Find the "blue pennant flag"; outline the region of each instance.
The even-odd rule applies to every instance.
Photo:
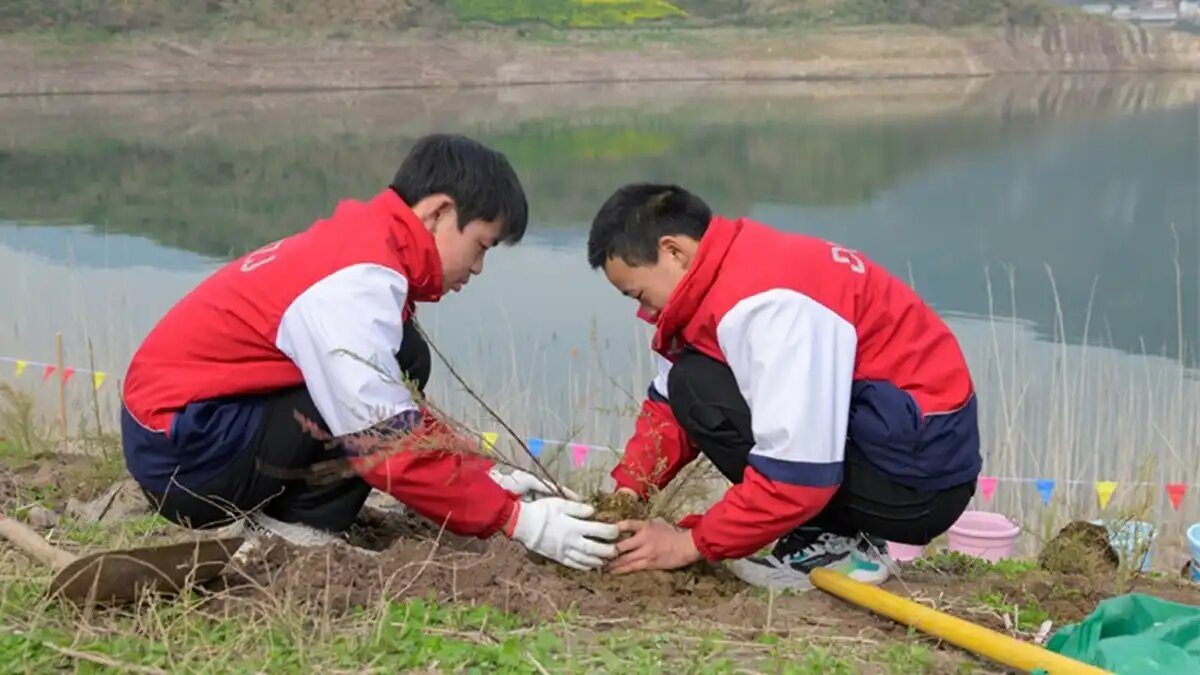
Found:
[[[1044,504],[1049,504],[1050,498],[1056,482],[1052,479],[1038,479],[1036,482],[1036,487],[1041,497]]]
[[[533,456],[537,457],[541,454],[544,443],[542,439],[532,438],[528,442],[528,447]]]

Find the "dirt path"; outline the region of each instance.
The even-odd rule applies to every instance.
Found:
[[[269,91],[342,89],[464,87],[546,83],[753,80],[803,80],[969,76],[1016,73],[1200,71],[1200,37],[1169,30],[1082,22],[1033,30],[975,29],[948,33],[910,27],[814,29],[788,32],[745,29],[710,29],[661,33],[628,31],[569,35],[558,42],[521,40],[512,32],[435,34],[424,30],[353,40],[276,41],[146,36],[94,44],[67,45],[24,38],[0,38],[0,95],[185,91]]]

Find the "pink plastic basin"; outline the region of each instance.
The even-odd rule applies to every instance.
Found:
[[[979,511],[966,511],[948,531],[948,548],[953,551],[985,559],[993,563],[1012,556],[1016,540],[1021,529],[1001,514]]]
[[[889,557],[898,562],[907,562],[919,558],[924,554],[925,545],[912,545],[889,541],[887,544]]]

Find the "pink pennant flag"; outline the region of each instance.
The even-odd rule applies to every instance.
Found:
[[[62,374],[62,378],[64,383],[70,380],[70,379],[75,373],[75,369],[68,367],[63,370]]]
[[[1170,483],[1166,485],[1166,491],[1173,506],[1174,510],[1179,511],[1183,499],[1187,489],[1187,485],[1180,483]]]
[[[996,490],[998,479],[993,476],[979,476],[978,482],[984,502],[989,503]]]
[[[575,467],[580,468],[584,465],[589,451],[589,446],[582,444],[572,444],[570,446]]]
[[[51,365],[46,365],[43,372],[42,378],[44,381],[49,379],[51,375],[55,372],[57,366]]]

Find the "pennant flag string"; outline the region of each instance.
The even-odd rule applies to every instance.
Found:
[[[81,373],[89,374],[92,383],[93,389],[98,390],[106,379],[107,373],[103,371],[64,366],[60,372],[56,364],[11,357],[0,357],[0,362],[14,364],[13,376],[20,379],[30,366],[41,368],[41,379],[46,382],[57,372],[64,383],[68,381],[75,375]]]
[[[982,499],[986,503],[992,500],[1000,483],[1033,483],[1043,504],[1049,504],[1056,486],[1061,485],[1075,486],[1092,485],[1101,510],[1107,507],[1118,487],[1118,481],[1092,481],[1080,479],[1059,479],[1011,476],[979,476],[978,486]],[[41,369],[41,380],[48,381],[56,372],[64,384],[77,374],[88,374],[93,390],[99,390],[107,378],[107,372],[85,368],[65,366],[60,369],[57,364],[20,358],[0,356],[0,363],[13,364],[13,377],[21,378],[30,367]],[[527,446],[534,457],[542,456],[546,445],[558,445],[569,451],[573,463],[576,468],[582,468],[591,452],[600,451],[618,454],[622,453],[614,447],[536,438],[529,438]],[[1162,485],[1173,509],[1179,511],[1190,487],[1200,487],[1200,483],[1169,482],[1163,483],[1137,481],[1120,483],[1130,487],[1156,487]],[[494,451],[499,438],[498,432],[482,432],[480,436],[485,450]]]

